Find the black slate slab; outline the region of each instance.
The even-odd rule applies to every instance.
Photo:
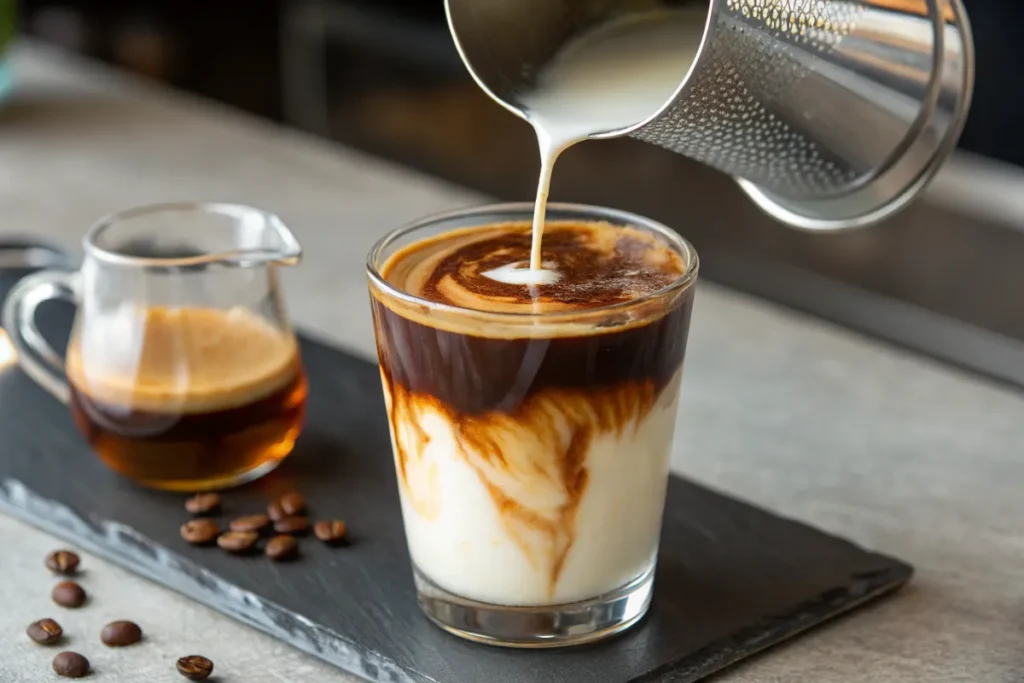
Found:
[[[258,556],[241,558],[184,544],[177,531],[186,518],[181,497],[142,490],[103,468],[76,433],[66,410],[16,369],[0,370],[0,511],[12,514],[349,671],[381,682],[524,683],[563,681],[595,683],[692,682],[900,586],[913,572],[907,565],[674,476],[670,483],[654,604],[648,617],[632,632],[602,644],[561,651],[511,651],[464,642],[430,625],[417,608],[403,533],[378,372],[373,365],[306,338],[302,347],[311,383],[309,424],[292,459],[265,480],[227,494],[224,517],[261,510],[276,493],[298,486],[306,495],[314,516],[337,516],[350,522],[353,545],[330,550],[312,538],[302,541],[303,560],[277,566]],[[43,310],[43,331],[64,341],[71,310],[55,304]]]

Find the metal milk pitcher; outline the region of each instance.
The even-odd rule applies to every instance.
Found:
[[[570,0],[445,0],[449,25],[461,56],[478,84],[494,99],[525,119],[519,96],[531,89],[532,78],[566,43],[592,27],[635,14],[700,6],[708,8],[704,34],[695,62],[670,101],[640,124],[596,137],[632,136],[659,145],[728,173],[763,210],[790,226],[821,231],[863,226],[881,220],[908,204],[927,184],[955,147],[968,112],[974,80],[973,40],[962,0]]]

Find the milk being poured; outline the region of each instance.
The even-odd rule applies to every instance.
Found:
[[[521,98],[526,117],[536,131],[540,148],[541,168],[536,200],[529,271],[523,267],[487,273],[494,279],[513,284],[548,284],[558,280],[558,273],[545,269],[541,261],[541,249],[547,201],[554,163],[562,152],[585,139],[629,127],[647,120],[669,101],[686,76],[697,54],[704,31],[707,10],[659,12],[646,17],[614,21],[585,34],[568,44],[538,75],[535,88]]]

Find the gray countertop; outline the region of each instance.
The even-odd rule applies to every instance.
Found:
[[[722,682],[1024,681],[1024,396],[835,327],[705,283],[698,290],[673,469],[685,475],[912,562],[919,570],[911,585],[895,597],[807,635],[720,676]],[[0,112],[0,235],[35,234],[73,247],[93,220],[116,209],[152,201],[214,199],[250,203],[281,214],[306,248],[306,261],[283,279],[296,324],[368,358],[374,354],[362,262],[369,245],[385,231],[419,215],[486,200],[480,196],[372,158],[29,45],[14,52],[17,95]],[[182,681],[173,670],[174,658],[197,651],[216,659],[221,682],[321,681],[354,680],[271,639],[94,557],[86,557],[88,586],[96,597],[91,609],[57,615],[76,635],[69,646],[89,653],[104,681]],[[19,522],[0,516],[0,682],[9,683],[48,681],[51,652],[34,646],[22,634],[27,623],[53,613],[42,557],[59,542]],[[111,653],[93,645],[101,624],[118,617],[139,620],[151,638],[146,647]]]

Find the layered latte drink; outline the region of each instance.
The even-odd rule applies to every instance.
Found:
[[[542,273],[530,272],[531,207],[526,205],[495,215],[464,213],[415,227],[382,244],[370,259],[371,291],[380,364],[408,542],[424,606],[432,618],[462,635],[528,645],[593,637],[629,625],[646,611],[660,530],[696,268],[694,251],[670,231],[640,218],[598,209],[555,207],[544,231]]]

